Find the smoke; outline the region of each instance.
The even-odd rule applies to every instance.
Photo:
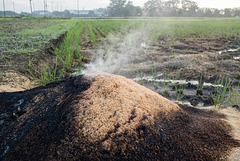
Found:
[[[111,73],[111,74],[118,73],[118,70],[125,65],[132,62],[130,61],[134,60],[134,57],[142,56],[141,55],[143,52],[140,51],[146,48],[147,48],[150,42],[147,30],[146,30],[141,27],[135,30],[130,30],[128,34],[124,35],[125,36],[118,34],[109,34],[107,38],[105,40],[102,46],[98,49],[91,62],[87,65],[85,70],[82,71],[83,75],[84,74],[91,71],[97,71]]]

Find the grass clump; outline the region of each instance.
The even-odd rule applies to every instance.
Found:
[[[225,107],[229,101],[230,100],[226,98],[227,96],[227,92],[230,90],[231,86],[231,82],[230,78],[221,78],[223,79],[218,79],[215,83],[215,88],[213,92],[211,92],[212,100],[213,100],[213,104],[215,108],[221,109]]]

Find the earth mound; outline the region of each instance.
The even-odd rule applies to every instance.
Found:
[[[193,109],[186,110],[182,108],[156,93],[130,80],[120,76],[103,73],[91,73],[75,77],[71,77],[65,80],[49,84],[43,87],[38,87],[27,91],[11,93],[0,93],[0,160],[215,160],[224,159],[233,148],[240,146],[240,143],[231,136],[231,126],[221,119],[222,116],[215,114],[209,114]]]

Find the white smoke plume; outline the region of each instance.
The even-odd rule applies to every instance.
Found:
[[[110,73],[117,73],[119,68],[129,63],[137,56],[141,56],[142,51],[141,53],[140,51],[147,47],[149,44],[149,39],[147,31],[143,29],[139,29],[135,30],[131,30],[128,34],[124,36],[120,35],[109,34],[104,43],[97,51],[91,62],[87,65],[86,69],[82,71],[83,74],[92,71],[98,71]]]

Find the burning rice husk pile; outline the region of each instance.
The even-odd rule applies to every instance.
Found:
[[[220,116],[208,114],[194,110],[185,110],[154,92],[133,82],[133,81],[120,76],[103,73],[91,73],[76,77],[72,77],[62,81],[53,83],[43,87],[39,87],[28,91],[15,93],[0,93],[0,110],[1,118],[0,131],[1,135],[0,140],[0,160],[107,160],[207,160],[217,160],[225,157],[232,148],[240,146],[239,142],[233,139],[230,135],[231,127],[225,122],[220,120]]]

